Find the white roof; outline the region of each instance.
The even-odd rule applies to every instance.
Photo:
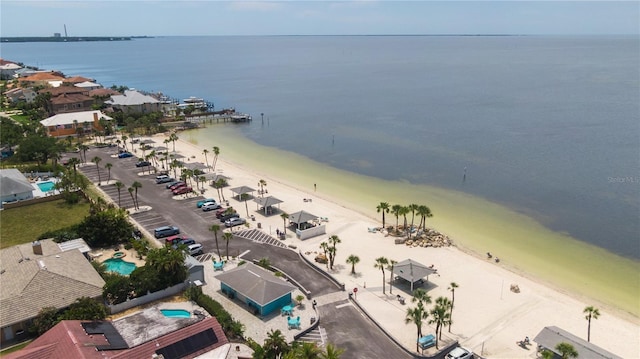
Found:
[[[58,114],[40,121],[43,126],[52,126],[72,124],[76,121],[79,123],[94,122],[94,114],[97,114],[98,119],[102,118],[106,120],[112,120],[112,118],[107,116],[97,109],[93,111],[87,111],[77,112]]]
[[[1,66],[0,65],[0,69],[5,70],[13,70],[20,69],[23,67],[14,63],[9,63]]]
[[[125,90],[124,95],[112,95],[110,100],[105,102],[114,105],[129,106],[140,105],[150,103],[159,103],[160,101],[151,96],[145,95],[137,91],[133,90]]]
[[[89,87],[102,87],[101,85],[93,82],[87,81],[79,83],[78,83],[74,85],[74,86],[82,88]]]

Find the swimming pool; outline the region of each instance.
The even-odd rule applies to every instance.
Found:
[[[180,309],[161,309],[162,314],[166,317],[173,318],[190,318],[191,316],[190,312],[186,310]]]
[[[136,265],[133,263],[125,261],[119,258],[110,258],[103,262],[106,267],[106,270],[110,272],[115,272],[122,275],[128,275],[132,273],[136,269]]]
[[[44,192],[49,192],[54,190],[55,184],[54,182],[50,181],[43,181],[45,182],[41,182],[37,183],[37,185],[43,193]]]

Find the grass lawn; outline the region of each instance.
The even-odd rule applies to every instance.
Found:
[[[89,212],[89,203],[82,199],[78,204],[72,205],[68,205],[62,200],[53,201],[0,211],[0,248],[5,248],[19,244],[32,242],[40,235],[46,232],[63,228],[75,224],[80,223]]]
[[[17,345],[15,345],[1,351],[0,352],[0,357],[4,356],[3,355],[11,353],[19,350],[31,343],[31,340],[24,342]]]

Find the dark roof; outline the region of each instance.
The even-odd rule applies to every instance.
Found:
[[[436,271],[426,266],[411,259],[407,259],[394,265],[393,272],[396,275],[406,280],[411,282],[415,282],[427,276],[436,272]]]
[[[310,213],[306,212],[303,210],[289,215],[289,221],[292,223],[302,223],[318,219],[319,217]]]
[[[64,104],[93,101],[92,98],[81,93],[64,93],[66,94],[61,94],[55,97],[51,98],[50,102],[55,105]]]
[[[97,332],[94,326],[89,322],[89,332],[85,331],[86,322],[75,320],[66,320],[62,321],[21,350],[3,356],[3,359],[102,359],[106,357],[114,359],[151,358],[155,354],[167,354],[166,358],[193,358],[229,343],[218,321],[213,317],[208,317],[191,325],[171,332],[154,340],[145,343],[132,348],[117,350],[103,349],[114,346],[109,337]],[[99,323],[109,323],[104,320]],[[179,356],[172,355],[180,352]],[[103,348],[100,352],[97,348]]]
[[[284,202],[272,196],[267,196],[269,197],[263,197],[255,198],[254,201],[263,207],[267,207],[275,205]]]
[[[542,329],[542,331],[533,339],[536,343],[558,355],[560,355],[555,348],[559,343],[564,342],[572,345],[578,353],[578,358],[583,359],[601,359],[605,358],[614,359],[620,359],[622,358],[578,337],[566,331],[555,326],[549,326]]]
[[[280,278],[275,276],[274,274],[258,266],[251,263],[246,263],[242,265],[218,275],[216,277],[220,282],[225,284],[260,305],[263,306],[295,290],[296,287]]]
[[[231,191],[236,194],[239,195],[255,191],[253,188],[246,186],[239,186],[241,187],[232,188]]]

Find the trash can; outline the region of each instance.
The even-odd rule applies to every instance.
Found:
[[[310,324],[313,325],[315,323],[316,319],[315,317],[311,317],[310,320]]]
[[[261,229],[261,224],[259,221],[257,224],[257,228],[260,229]]]

